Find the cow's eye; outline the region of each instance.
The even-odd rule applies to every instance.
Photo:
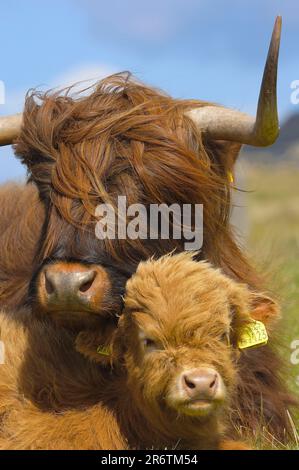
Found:
[[[151,338],[145,337],[142,341],[145,352],[150,352],[155,351],[161,349],[159,343]]]

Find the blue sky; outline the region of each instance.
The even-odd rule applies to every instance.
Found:
[[[290,104],[291,82],[299,79],[299,0],[73,0],[2,0],[0,21],[1,61],[0,78],[6,85],[6,105],[0,105],[0,114],[21,111],[25,91],[32,87],[41,87],[45,89],[84,79],[101,77],[115,71],[130,70],[146,83],[159,87],[176,97],[189,97],[216,101],[254,114],[263,67],[275,16],[281,13],[284,19],[279,78],[279,106],[282,119],[292,112],[299,111],[299,106]],[[0,153],[0,181],[23,178],[25,171],[13,157],[10,148],[1,148]]]

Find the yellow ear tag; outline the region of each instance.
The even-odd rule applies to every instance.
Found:
[[[110,355],[110,350],[109,346],[101,345],[97,347],[97,353],[101,355],[108,356]]]
[[[252,320],[252,322],[243,327],[240,332],[237,345],[239,349],[253,348],[266,345],[268,341],[268,336],[265,325],[261,321]]]
[[[230,183],[234,183],[234,177],[232,172],[230,171],[228,171],[227,174],[228,178]]]

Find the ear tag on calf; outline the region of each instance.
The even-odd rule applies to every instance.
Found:
[[[97,353],[104,356],[109,356],[110,354],[110,350],[109,346],[101,345],[97,347]]]
[[[234,177],[232,172],[230,171],[227,172],[228,179],[230,183],[234,183]]]
[[[267,344],[268,340],[268,336],[265,325],[259,321],[254,320],[242,328],[239,333],[238,344],[238,348],[241,349],[251,348],[263,346]]]

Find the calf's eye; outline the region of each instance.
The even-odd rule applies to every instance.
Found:
[[[230,345],[230,340],[229,333],[225,332],[226,333],[223,333],[221,337],[221,341],[228,345]]]

